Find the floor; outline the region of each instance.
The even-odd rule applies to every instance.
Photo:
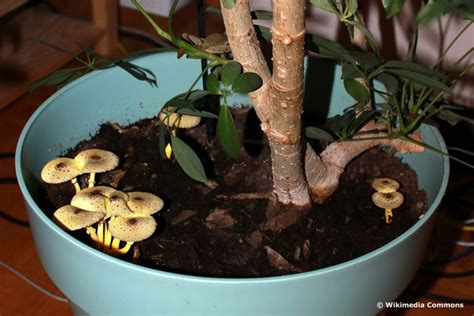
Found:
[[[7,221],[3,215],[0,219],[0,291],[0,316],[21,315],[71,315],[68,303],[51,297],[34,287],[5,267],[5,263],[17,270],[44,289],[62,298],[62,292],[55,287],[44,270],[35,251],[30,228]],[[461,309],[431,308],[392,309],[380,313],[387,315],[474,315],[474,280],[473,275],[474,257],[473,252],[449,264],[423,267],[424,271],[418,274],[408,290],[403,293],[397,301],[418,303],[438,302],[443,299],[449,302],[456,302],[455,298],[470,300],[470,304]],[[18,137],[27,119],[44,100],[53,93],[55,89],[45,88],[23,96],[4,109],[0,111],[0,179],[0,209],[2,213],[23,221],[28,221],[20,192],[17,185],[6,179],[15,177],[13,158],[3,154],[14,152]],[[448,217],[472,218],[474,213],[473,186],[474,174],[471,169],[465,168],[458,164],[453,164],[448,192],[441,207]],[[472,241],[472,232],[463,231],[440,217],[438,228],[433,235],[433,242],[428,251],[427,260],[437,260],[464,253],[467,248],[454,245],[457,239]],[[455,145],[460,133],[467,133],[462,129],[445,128],[443,131],[449,141]],[[463,277],[455,277],[451,275],[438,276],[427,269],[452,273],[471,271]],[[426,297],[428,292],[434,295],[449,297]]]

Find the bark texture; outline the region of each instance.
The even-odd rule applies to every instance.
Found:
[[[303,67],[305,26],[304,22],[305,16],[305,0],[286,1],[282,0],[273,0],[273,9],[272,41],[273,47],[273,85],[271,118],[268,124],[262,126],[268,137],[272,155],[272,162],[274,191],[279,201],[286,204],[305,205],[310,204],[309,193],[302,166],[300,137],[301,131],[301,120],[303,97],[303,89],[304,71]]]
[[[235,6],[231,9],[226,9],[221,2],[221,6],[228,39],[235,60],[242,64],[245,70],[255,72],[263,78],[263,86],[258,90],[250,94],[256,112],[262,123],[262,129],[269,139],[272,155],[272,164],[274,191],[279,201],[285,204],[309,205],[311,201],[302,166],[300,138],[301,130],[301,118],[303,94],[303,74],[304,38],[305,31],[304,24],[305,0],[288,1],[274,0],[273,4],[274,16],[272,31],[273,55],[274,64],[272,77],[261,52],[251,18],[248,0],[237,0]]]
[[[271,105],[271,75],[267,64],[261,51],[252,20],[250,12],[249,0],[236,0],[236,4],[234,8],[230,9],[226,9],[221,0],[221,6],[226,32],[233,56],[235,61],[239,62],[243,67],[245,72],[255,72],[262,78],[263,84],[261,88],[256,91],[249,94],[256,112],[261,122],[266,122],[270,119]]]
[[[423,147],[409,142],[398,139],[378,139],[374,140],[354,141],[333,143],[326,147],[319,157],[309,146],[306,151],[305,162],[305,171],[311,191],[313,202],[322,203],[334,193],[339,185],[339,179],[345,168],[350,161],[364,152],[369,149],[380,145],[389,146],[402,153],[415,152],[420,152],[425,151]],[[421,136],[418,132],[410,136],[421,142]],[[373,137],[379,137],[383,135],[379,134],[366,134],[362,138]],[[376,128],[373,123],[369,123],[364,129],[368,130]]]

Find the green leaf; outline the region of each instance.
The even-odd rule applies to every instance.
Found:
[[[29,93],[30,93],[37,89],[41,87],[59,85],[66,81],[71,77],[75,74],[74,73],[82,68],[76,67],[78,68],[72,68],[62,69],[54,72],[42,79],[35,82],[30,85],[28,89]]]
[[[256,90],[260,88],[263,82],[259,75],[255,73],[251,72],[241,73],[233,82],[232,85],[232,91],[236,93],[248,93]]]
[[[449,110],[441,110],[436,116],[441,119],[444,120],[453,126],[463,121],[468,123],[474,125],[474,119],[470,117],[462,115],[453,111]]]
[[[360,83],[356,80],[352,79],[345,79],[344,82],[344,86],[346,90],[358,103],[365,104],[369,101],[369,94],[365,86]]]
[[[388,92],[393,93],[397,90],[398,86],[398,82],[397,78],[389,74],[385,73],[381,73],[375,77],[375,79],[383,83],[385,87]]]
[[[364,71],[367,71],[381,64],[382,62],[375,54],[371,52],[353,51],[349,53],[358,61],[358,63]]]
[[[176,111],[177,113],[182,114],[193,116],[195,116],[207,118],[212,118],[216,119],[219,117],[215,114],[210,112],[187,108],[181,108]]]
[[[361,76],[356,67],[352,64],[343,64],[342,67],[342,72],[341,79],[353,79]]]
[[[206,81],[206,88],[209,93],[218,95],[221,94],[219,84],[218,78],[216,74],[214,73],[210,73]]]
[[[378,46],[377,42],[371,31],[363,24],[357,21],[351,21],[353,22],[348,23],[353,25],[361,31],[363,32],[366,38],[368,43],[377,56],[380,56],[380,50]]]
[[[473,151],[469,151],[469,150],[457,147],[448,147],[448,150],[455,151],[471,156],[473,156],[474,158],[474,153]]]
[[[264,39],[265,41],[270,42],[272,38],[272,35],[270,30],[268,27],[261,25],[254,25],[258,35]]]
[[[331,5],[331,0],[310,0],[311,3],[316,6],[322,9],[323,10],[333,13],[337,13],[336,12],[334,5]]]
[[[226,9],[230,9],[234,8],[236,4],[235,0],[222,0],[223,4]]]
[[[193,179],[200,182],[206,183],[208,180],[206,176],[204,168],[201,162],[195,152],[184,142],[180,139],[174,135],[171,135],[171,144],[174,156],[181,167],[185,173]]]
[[[242,70],[242,66],[237,62],[231,62],[224,65],[221,74],[221,79],[225,86],[229,86],[232,85],[233,81],[241,74]]]
[[[387,18],[389,19],[396,15],[402,8],[404,4],[405,0],[382,0],[382,4],[384,8],[386,17]]]
[[[166,102],[165,107],[187,108],[194,108],[194,107],[193,103],[189,100],[186,100],[178,98],[173,98]]]
[[[271,11],[263,10],[255,10],[251,12],[251,14],[253,19],[271,20],[273,19],[273,14]]]
[[[232,115],[227,105],[222,105],[220,109],[217,125],[217,134],[224,150],[231,158],[237,159],[239,155],[240,149],[240,143]]]
[[[310,41],[318,47],[319,53],[325,56],[330,58],[343,60],[352,63],[356,63],[356,61],[347,51],[343,46],[338,43],[316,35],[312,35]]]
[[[348,11],[347,13],[349,16],[353,16],[357,11],[358,7],[358,1],[356,0],[346,0],[346,7]]]
[[[424,74],[404,69],[386,69],[386,71],[400,76],[408,79],[412,81],[421,85],[429,87],[449,93],[450,93],[450,88],[445,84],[439,80]]]
[[[139,80],[148,82],[150,85],[155,87],[157,86],[157,82],[156,77],[153,72],[147,69],[131,63],[125,60],[120,60],[114,63],[134,77]]]
[[[351,135],[352,135],[357,132],[363,127],[374,117],[377,112],[376,110],[371,110],[369,111],[365,111],[361,113],[353,120],[349,126],[348,130]]]
[[[193,90],[189,95],[187,99],[193,102],[194,102],[210,94],[209,93],[209,92],[205,90]]]
[[[407,61],[391,60],[389,61],[388,61],[384,64],[384,68],[391,68],[404,69],[419,73],[430,76],[442,79],[446,76],[437,71],[430,69],[419,64]]]
[[[449,6],[449,4],[447,0],[433,0],[433,1],[422,8],[419,12],[416,18],[417,23],[421,24],[425,24],[440,16],[446,12]]]
[[[320,128],[314,127],[306,127],[305,132],[306,136],[309,138],[321,140],[330,142],[334,141],[334,139],[332,135],[326,131]]]

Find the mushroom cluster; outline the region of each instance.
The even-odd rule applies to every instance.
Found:
[[[377,191],[372,196],[372,201],[377,207],[385,209],[385,219],[386,223],[391,223],[393,216],[392,209],[398,208],[402,205],[404,201],[404,197],[401,193],[397,191],[400,185],[397,181],[389,178],[375,178],[372,182],[372,187]]]
[[[96,248],[113,255],[119,255],[127,253],[134,242],[140,241],[148,238],[155,232],[157,224],[155,220],[151,215],[161,210],[164,203],[159,197],[153,194],[144,192],[130,192],[126,193],[107,186],[95,186],[95,174],[115,169],[119,163],[119,158],[112,152],[99,149],[89,149],[81,152],[73,158],[60,157],[50,161],[42,168],[41,177],[44,182],[52,184],[57,184],[69,181],[74,185],[76,192],[69,205],[63,206],[55,211],[53,218],[67,230],[73,231],[85,228],[87,233],[95,243]],[[88,188],[81,189],[76,177],[84,174],[89,174]],[[97,229],[92,226],[97,223]],[[122,242],[126,244],[121,248]]]
[[[188,115],[177,113],[177,108],[175,107],[168,106],[163,108],[159,114],[159,120],[171,130],[171,135],[176,135],[177,130],[180,128],[185,129],[195,127],[200,123],[201,117]],[[165,148],[165,152],[168,159],[171,159],[172,151],[171,145],[172,144],[168,143]]]
[[[131,192],[127,193],[105,186],[92,187],[80,191],[72,198],[70,205],[66,205],[56,210],[53,216],[55,220],[67,229],[72,231],[85,228],[87,232],[98,248],[109,254],[118,255],[127,253],[134,242],[146,239],[152,235],[156,229],[157,223],[151,215],[161,210],[163,206],[163,200],[154,194],[143,192]],[[122,241],[126,243],[121,249],[120,246]],[[98,223],[97,229],[91,226]]]
[[[109,151],[98,149],[89,149],[81,152],[73,158],[68,158],[62,157],[51,160],[44,166],[41,172],[41,179],[45,182],[51,184],[57,184],[69,181],[73,184],[77,192],[82,191],[77,181],[77,177],[84,174],[89,174],[88,188],[94,187],[95,183],[95,174],[97,173],[106,172],[115,169],[119,163],[119,158],[113,153]]]

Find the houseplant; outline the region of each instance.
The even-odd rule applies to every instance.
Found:
[[[191,84],[193,78],[181,78],[180,74],[184,72],[199,73],[198,63],[191,61],[172,61],[172,53],[163,56],[149,57],[139,61],[139,66],[169,74],[168,80],[160,84],[161,93],[159,101],[153,90],[130,79],[113,80],[120,70],[114,69],[92,74],[71,84],[50,99],[35,114],[27,125],[19,142],[17,160],[18,177],[27,202],[32,228],[41,258],[52,278],[69,298],[76,313],[86,312],[91,313],[151,313],[155,311],[174,314],[236,314],[245,312],[259,314],[275,312],[290,314],[311,314],[318,310],[322,313],[337,313],[365,314],[376,312],[376,302],[394,299],[406,285],[416,270],[422,255],[420,250],[427,242],[432,222],[432,216],[446,185],[448,168],[446,159],[432,153],[423,153],[424,161],[411,161],[420,176],[420,185],[427,190],[431,208],[417,224],[395,241],[363,257],[326,269],[284,277],[230,280],[213,278],[201,278],[156,271],[123,262],[100,253],[70,237],[51,222],[39,208],[32,196],[38,197],[38,175],[42,165],[60,152],[56,146],[71,146],[95,131],[104,120],[117,121],[121,124],[157,114],[162,104],[179,93],[182,85]],[[298,183],[299,193],[287,195],[283,192],[297,192],[290,189],[277,190],[280,202],[290,202],[302,206],[306,197]],[[445,150],[437,132],[422,126],[422,137],[427,144]],[[279,135],[273,135],[278,146],[289,147],[299,147]],[[379,289],[369,294],[354,290],[362,286]],[[45,150],[33,156],[32,152],[41,143],[41,148],[50,148],[52,153]],[[89,102],[80,96],[91,95],[85,91],[95,91],[94,97]],[[430,175],[427,171],[430,164],[441,173]],[[140,109],[125,110],[139,102],[143,105]],[[131,287],[129,282],[134,282],[144,291],[139,293],[136,287]],[[332,44],[320,43],[320,47],[330,48]],[[74,122],[66,120],[74,112]],[[239,2],[236,6],[225,10],[232,10],[244,4]],[[77,271],[81,271],[81,280],[77,280]],[[50,133],[64,129],[65,133]],[[393,256],[397,256],[397,264],[393,263]],[[102,105],[98,110],[95,106],[98,102]],[[117,99],[109,100],[113,93]],[[265,86],[265,75],[261,74],[263,81]],[[313,133],[322,133],[313,128]],[[343,110],[339,107],[334,114]],[[348,304],[340,304],[342,299]],[[130,89],[136,92],[130,95]],[[136,299],[139,305],[132,303]],[[280,69],[280,74],[286,73]],[[295,290],[290,289],[294,284]]]

